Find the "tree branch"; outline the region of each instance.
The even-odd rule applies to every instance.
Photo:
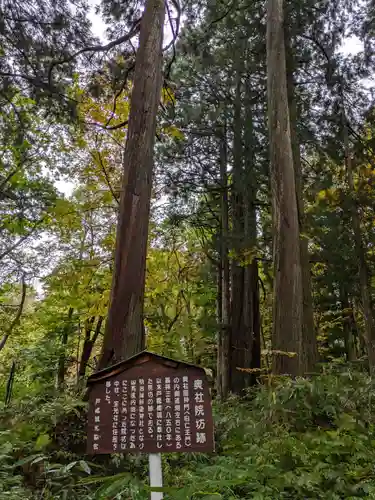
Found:
[[[99,123],[95,122],[86,122],[86,125],[90,125],[98,127],[103,130],[105,130],[109,131],[116,130],[125,126],[128,125],[128,120],[126,120],[118,124],[111,126],[103,125]]]
[[[112,187],[109,176],[104,164],[101,153],[98,150],[98,158],[108,187],[117,204],[119,205],[119,199],[116,194],[113,188]],[[95,162],[95,155],[92,153],[91,153],[94,160]]]
[[[10,247],[0,254],[0,261],[18,247],[27,239],[28,239],[37,228],[44,220],[44,218],[39,221],[38,220],[35,224],[27,234],[22,237],[15,243]]]
[[[54,68],[58,65],[64,64],[70,62],[80,55],[87,52],[103,52],[108,51],[117,46],[128,41],[138,33],[140,29],[140,23],[141,19],[138,19],[134,24],[130,31],[125,35],[117,39],[112,41],[105,45],[99,45],[88,47],[83,48],[79,50],[70,56],[60,60],[52,62],[51,66],[50,66],[48,79],[51,83],[52,73]]]

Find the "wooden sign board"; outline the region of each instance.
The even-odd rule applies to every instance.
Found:
[[[130,359],[93,375],[89,378],[88,383],[90,388],[89,401],[87,450],[89,454],[103,454],[133,452],[149,453],[172,452],[211,452],[214,448],[213,421],[208,381],[204,370],[199,367],[167,358],[145,351]]]

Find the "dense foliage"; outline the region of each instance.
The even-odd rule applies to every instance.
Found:
[[[209,373],[215,412],[216,451],[211,455],[164,455],[165,497],[172,499],[310,499],[375,498],[374,460],[375,290],[374,86],[373,82],[375,10],[372,0],[357,3],[347,0],[245,2],[150,0],[144,2],[65,0],[5,0],[0,3],[0,343],[0,499],[148,499],[147,457],[127,455],[91,457],[86,455],[87,376],[100,368],[131,355],[144,346],[162,355],[199,364]],[[99,22],[105,22],[105,39],[96,37]]]
[[[375,423],[373,412],[375,393],[374,383],[366,374],[348,366],[339,365],[332,368],[325,368],[324,373],[312,379],[287,380],[275,387],[269,386],[250,394],[244,401],[232,396],[227,402],[215,404],[216,438],[216,452],[211,455],[165,455],[164,460],[166,499],[242,499],[246,498],[275,499],[309,498],[314,499],[371,498],[374,494],[373,448]],[[71,397],[37,396],[33,394],[21,401],[10,410],[2,409],[4,420],[12,427],[1,431],[1,459],[2,480],[0,498],[40,498],[41,490],[45,498],[99,499],[116,498],[146,499],[150,496],[147,481],[147,457],[114,455],[110,460],[92,459],[84,455],[85,439],[85,409],[79,401]]]

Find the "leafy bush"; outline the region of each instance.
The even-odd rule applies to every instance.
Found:
[[[245,400],[231,398],[224,404],[214,405],[216,428],[216,451],[213,455],[189,454],[164,456],[165,498],[177,500],[197,499],[216,500],[253,499],[257,500],[298,499],[334,499],[375,498],[375,426],[373,407],[375,400],[375,384],[369,377],[347,366],[310,379],[285,380],[274,388],[259,388]],[[22,420],[26,427],[30,426],[22,409],[15,418],[16,426],[0,434],[1,447],[0,464],[1,476],[0,499],[78,499],[82,500],[119,499],[145,500],[149,498],[149,488],[147,484],[147,456],[127,456],[97,457],[90,462],[84,456],[55,445],[56,411],[66,426],[73,411],[81,412],[80,402],[67,398],[64,403],[61,399],[49,403],[54,412],[39,405],[39,414],[43,415],[32,438],[30,432],[20,432]],[[42,464],[36,484],[28,484],[20,466],[33,465]],[[84,441],[84,428],[77,429],[77,439]],[[49,440],[43,441],[45,435],[51,436]]]
[[[169,474],[169,484],[176,484],[181,489],[170,494],[169,498],[179,499],[211,498],[227,500],[240,499],[332,499],[375,497],[375,482],[374,471],[375,455],[374,412],[375,384],[368,376],[348,369],[321,375],[309,380],[304,379],[286,380],[274,389],[261,388],[253,400],[246,403],[233,399],[216,409],[217,453],[213,457],[185,459],[184,467],[174,467]]]

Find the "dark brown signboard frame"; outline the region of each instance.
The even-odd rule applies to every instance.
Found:
[[[211,401],[208,381],[205,371],[201,367],[161,356],[147,351],[144,351],[131,358],[94,374],[88,379],[89,393],[88,431],[87,450],[91,454],[128,453],[210,452],[214,450],[214,437]]]

